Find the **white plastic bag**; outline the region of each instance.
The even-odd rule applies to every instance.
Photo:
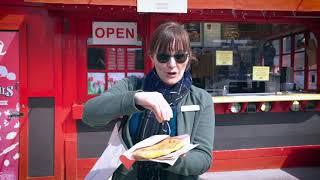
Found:
[[[85,178],[85,180],[98,180],[111,178],[113,173],[118,167],[121,163],[120,159],[119,158],[126,150],[124,146],[122,144],[120,139],[119,130],[120,122],[117,122],[115,125],[108,143],[108,145],[101,156],[97,161]]]

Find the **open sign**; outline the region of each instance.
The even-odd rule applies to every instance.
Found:
[[[137,43],[137,23],[133,22],[93,22],[92,29],[93,44],[98,45],[136,45]]]

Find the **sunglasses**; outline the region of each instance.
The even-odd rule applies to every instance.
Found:
[[[161,63],[165,63],[170,62],[168,61],[172,58],[170,57],[174,57],[174,58],[176,62],[181,64],[185,62],[188,58],[188,53],[184,52],[177,52],[176,54],[172,55],[171,55],[164,53],[159,53],[156,55],[157,61]]]

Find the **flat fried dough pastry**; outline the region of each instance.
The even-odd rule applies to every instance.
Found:
[[[133,152],[133,157],[136,159],[152,159],[167,155],[182,148],[184,145],[183,141],[177,138],[167,138],[154,145],[138,149]]]

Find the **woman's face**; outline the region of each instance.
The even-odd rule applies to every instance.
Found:
[[[180,81],[181,80],[183,76],[185,71],[188,64],[189,58],[187,54],[187,59],[186,61],[182,63],[178,63],[175,57],[173,56],[182,54],[180,53],[185,53],[187,52],[180,50],[182,51],[172,51],[169,53],[167,54],[171,56],[168,62],[164,63],[159,62],[157,59],[157,54],[156,54],[152,57],[151,58],[154,65],[157,73],[160,78],[165,84],[169,85],[173,85]],[[173,41],[173,45],[174,47],[174,43]]]

